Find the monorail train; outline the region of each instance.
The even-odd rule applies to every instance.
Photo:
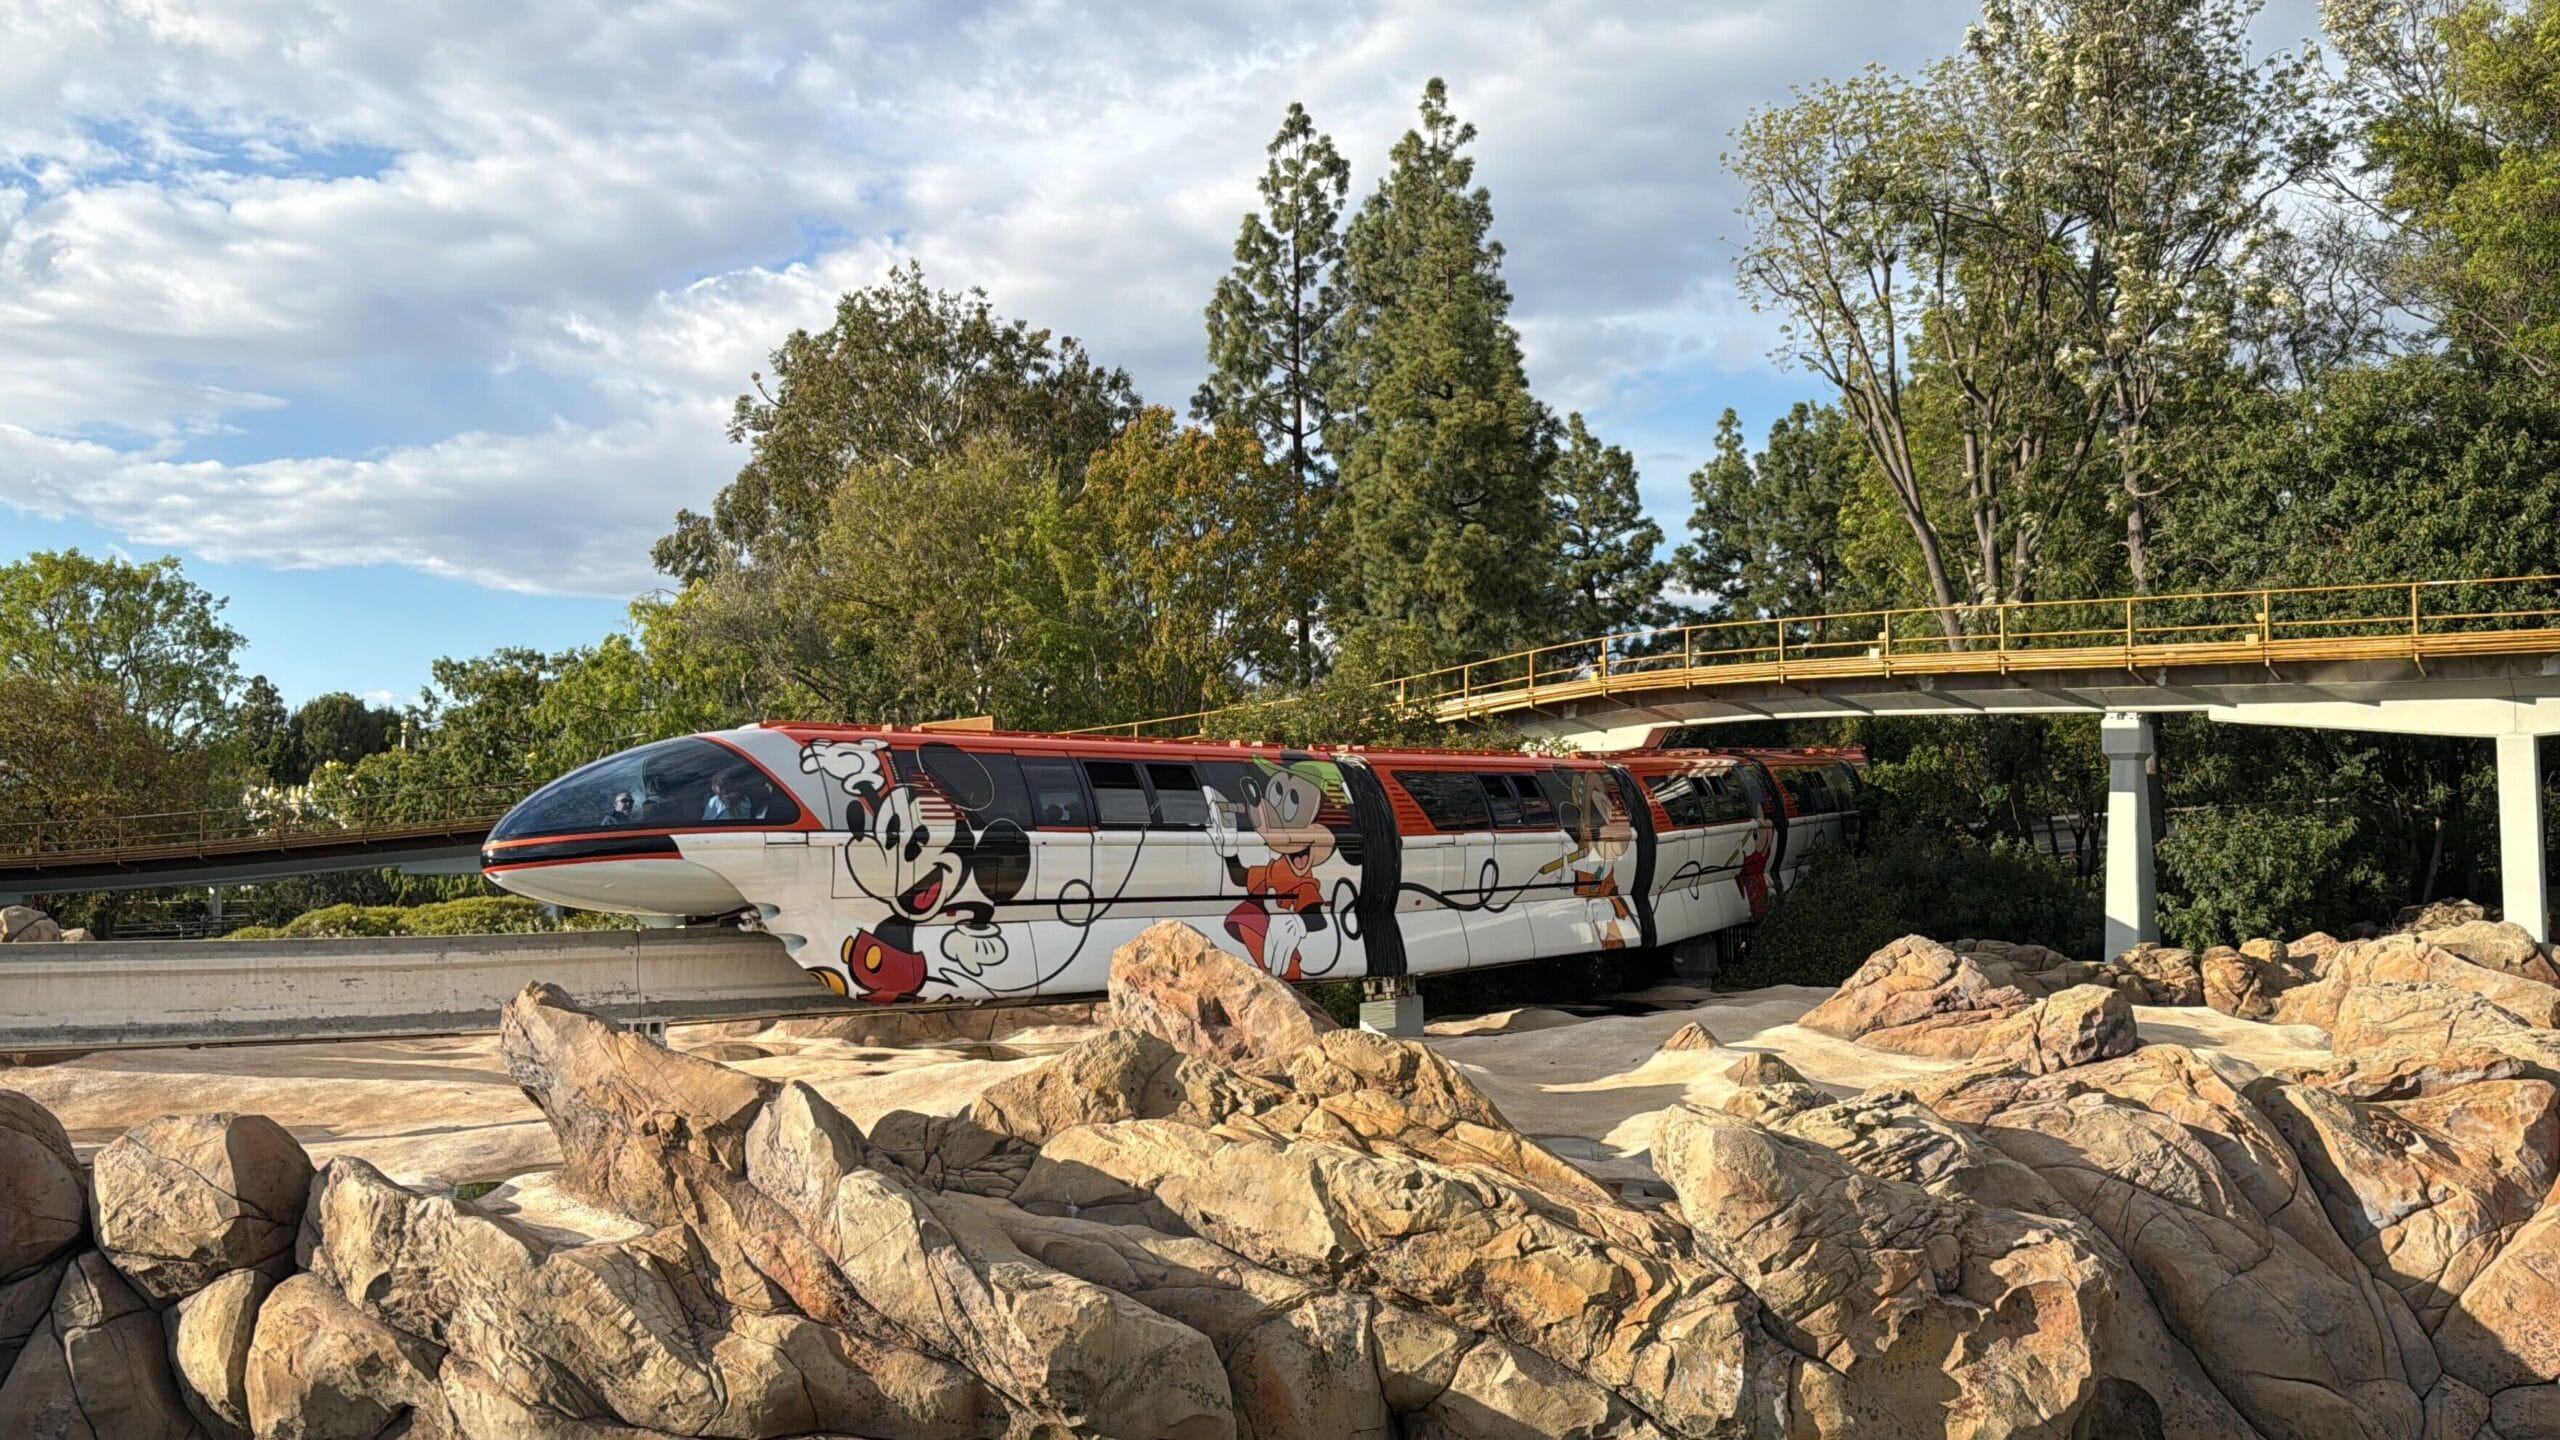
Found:
[[[875,1002],[989,1000],[1101,991],[1113,951],[1158,919],[1191,922],[1288,980],[1431,974],[1624,947],[1668,945],[1749,923],[1817,845],[1853,840],[1860,752],[1646,749],[1565,760],[1504,752],[1338,748],[774,724],[666,740],[599,760],[540,789],[494,826],[482,854],[484,873],[509,891],[568,906],[667,917],[727,917],[774,934],[831,989]]]

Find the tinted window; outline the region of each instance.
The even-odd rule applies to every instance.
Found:
[[[1205,828],[1208,823],[1208,804],[1192,768],[1187,764],[1149,763],[1146,774],[1154,794],[1156,822],[1162,826],[1184,828]]]
[[[1097,823],[1103,827],[1146,826],[1151,820],[1151,809],[1144,785],[1134,764],[1114,761],[1086,761],[1084,767],[1086,780],[1093,794]]]
[[[1694,777],[1705,797],[1709,822],[1721,824],[1738,822],[1752,818],[1752,805],[1738,774],[1702,775]]]
[[[1021,757],[1019,766],[1029,791],[1034,815],[1039,825],[1051,828],[1090,828],[1093,823],[1075,762],[1053,757]]]
[[[492,841],[585,832],[630,826],[657,828],[774,828],[798,822],[800,807],[760,769],[729,748],[700,738],[682,738],[627,751],[586,766],[540,790],[510,813],[491,833]]]
[[[1477,776],[1490,808],[1491,823],[1498,828],[1521,828],[1524,823],[1524,815],[1520,802],[1511,787],[1510,776],[1497,774]]]
[[[1257,828],[1252,799],[1259,794],[1260,783],[1256,768],[1248,763],[1228,761],[1203,761],[1195,769],[1205,785],[1215,790],[1221,798],[1217,803],[1223,812],[1221,823],[1232,829],[1251,831]]]
[[[1656,775],[1648,778],[1645,783],[1648,791],[1664,810],[1674,828],[1694,828],[1714,823],[1705,790],[1706,777],[1678,775]]]
[[[1538,784],[1539,777],[1532,775],[1515,775],[1510,777],[1514,792],[1519,797],[1524,823],[1531,828],[1558,828],[1561,824],[1556,807]]]
[[[1394,777],[1435,828],[1444,832],[1486,829],[1492,824],[1484,789],[1473,775],[1433,772],[1397,772]]]
[[[933,784],[959,810],[967,814],[979,828],[1001,820],[1029,829],[1034,823],[1033,803],[1020,764],[1012,754],[978,754],[938,741],[921,746],[922,768]]]

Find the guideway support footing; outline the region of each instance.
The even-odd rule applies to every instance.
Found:
[[[1364,979],[1359,1015],[1360,1029],[1397,1038],[1420,1039],[1424,1033],[1423,1003],[1417,980],[1410,976]]]

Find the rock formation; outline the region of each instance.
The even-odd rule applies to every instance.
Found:
[[[562,1189],[620,1222],[607,1233],[537,1230],[343,1156],[314,1170],[289,1135],[252,1115],[170,1116],[108,1142],[86,1178],[59,1123],[0,1089],[0,1436],[651,1440],[655,1437],[1427,1437],[2165,1436],[2509,1440],[2560,1432],[2560,1031],[2560,994],[2489,934],[2470,957],[2425,935],[2192,956],[2148,948],[2093,967],[2021,948],[1896,941],[1802,1023],[1949,1068],[1842,1099],[1767,1051],[1708,1061],[1731,1098],[1663,1110],[1649,1152],[1663,1189],[1611,1189],[1514,1127],[1463,1067],[1422,1044],[1334,1028],[1281,984],[1180,926],[1157,926],[1116,957],[1103,1030],[948,1114],[890,1113],[865,1130],[809,1085],[771,1083],[623,1031],[536,985],[502,1014],[503,1059],[559,1137]],[[2263,1000],[2330,1032],[2332,1059],[2264,1074],[2140,1036],[2133,1005],[2249,993],[2212,977],[2238,964]],[[1661,1062],[1694,1065],[1717,1048],[1695,1025]]]

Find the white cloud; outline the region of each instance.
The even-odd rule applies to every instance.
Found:
[[[680,505],[702,506],[738,463],[722,432],[728,402],[791,327],[824,324],[834,296],[914,256],[941,285],[984,285],[1006,312],[1079,336],[1160,402],[1181,404],[1198,378],[1200,315],[1285,104],[1304,99],[1371,185],[1426,76],[1447,75],[1459,114],[1476,122],[1535,383],[1560,406],[1593,410],[1668,367],[1757,368],[1767,331],[1731,294],[1732,193],[1716,158],[1745,111],[1797,82],[1876,60],[1905,66],[1952,44],[1969,10],[1962,0],[1721,0],[1689,7],[1381,2],[1297,7],[773,2],[745,10],[683,2],[361,4],[351,0],[0,1],[0,404],[0,503],[93,521],[141,544],[286,567],[387,563],[510,589],[625,595],[651,585],[645,551]]]

